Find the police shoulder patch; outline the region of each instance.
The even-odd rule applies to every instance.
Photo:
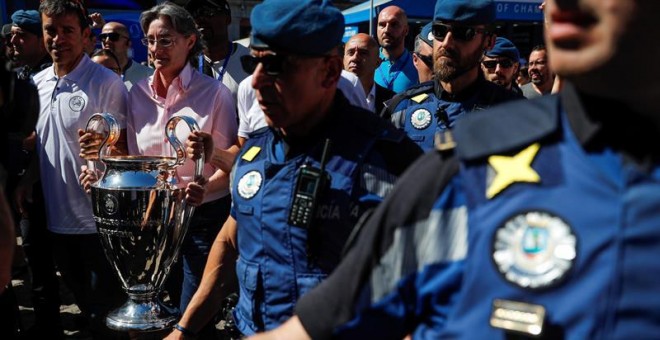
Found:
[[[245,199],[249,199],[253,197],[257,194],[260,189],[262,182],[262,175],[258,171],[254,170],[243,175],[239,180],[237,187],[237,189],[239,196]]]
[[[565,277],[574,264],[577,253],[577,239],[569,225],[561,218],[549,212],[543,211],[527,211],[513,216],[495,231],[492,247],[492,258],[499,273],[508,281],[520,287],[531,289],[542,289],[556,285]]]

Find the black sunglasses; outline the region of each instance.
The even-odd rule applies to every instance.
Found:
[[[286,60],[286,55],[271,54],[267,54],[262,57],[257,57],[250,55],[245,55],[240,58],[241,63],[243,70],[247,73],[252,74],[260,62],[263,66],[265,73],[271,76],[277,76],[282,73],[284,68],[284,64]]]
[[[128,37],[121,35],[120,34],[115,32],[110,32],[112,33],[102,33],[98,35],[98,37],[101,41],[105,41],[108,37],[110,40],[110,41],[115,42],[119,40],[120,38],[124,38],[128,39]]]
[[[418,52],[414,52],[414,53],[425,65],[431,69],[433,69],[433,57],[431,56],[424,55]]]
[[[483,28],[479,28],[468,26],[455,26],[439,23],[434,23],[432,26],[432,34],[436,40],[443,41],[448,33],[451,32],[454,39],[465,42],[471,41],[478,33],[486,34],[489,32]]]
[[[502,59],[500,60],[486,60],[482,61],[483,66],[487,68],[488,69],[493,69],[499,64],[501,68],[505,68],[506,69],[511,68],[514,64],[514,62],[509,59]]]

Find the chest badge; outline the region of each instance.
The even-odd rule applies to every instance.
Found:
[[[83,97],[79,96],[74,96],[70,98],[69,102],[69,106],[72,111],[81,112],[85,105],[85,100]]]
[[[415,129],[421,130],[427,128],[430,124],[432,119],[430,111],[426,109],[417,109],[412,113],[411,118],[411,123]]]
[[[238,183],[238,192],[239,196],[245,199],[249,199],[255,196],[258,192],[261,186],[262,182],[262,175],[257,171],[250,171],[241,177]]]
[[[486,195],[488,199],[492,198],[512,184],[517,182],[540,183],[540,177],[536,171],[530,166],[540,148],[540,144],[536,143],[529,146],[514,156],[506,156],[496,155],[488,157],[488,163],[496,173],[494,177],[489,182],[487,186]]]
[[[540,211],[528,211],[514,216],[505,222],[495,233],[492,250],[492,257],[497,269],[506,280],[520,287],[532,289],[540,289],[549,287],[561,281],[573,266],[577,253],[577,239],[569,225],[559,217],[548,212]]]

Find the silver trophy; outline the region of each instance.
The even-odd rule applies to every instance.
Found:
[[[167,123],[165,135],[176,152],[176,157],[140,156],[110,156],[108,151],[116,142],[119,136],[119,125],[109,113],[93,114],[87,122],[87,131],[104,140],[99,150],[99,159],[106,167],[99,181],[92,185],[91,193],[94,217],[106,256],[117,274],[129,298],[123,306],[110,312],[105,320],[108,327],[115,330],[145,332],[162,330],[172,327],[180,317],[178,309],[164,304],[161,300],[159,294],[172,266],[176,259],[194,210],[193,206],[186,204],[184,188],[179,188],[174,182],[175,169],[185,161],[184,147],[175,134],[175,128],[180,121],[185,121],[192,132],[200,129],[194,119],[183,116],[173,117]],[[202,175],[204,159],[200,158],[195,162],[195,178]],[[106,135],[95,132],[103,122],[108,126]]]

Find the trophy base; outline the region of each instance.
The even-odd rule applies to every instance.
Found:
[[[129,299],[123,306],[110,312],[106,318],[106,324],[110,329],[123,332],[150,332],[161,331],[173,327],[179,319],[180,314],[177,308],[165,305],[157,299],[137,301]]]

